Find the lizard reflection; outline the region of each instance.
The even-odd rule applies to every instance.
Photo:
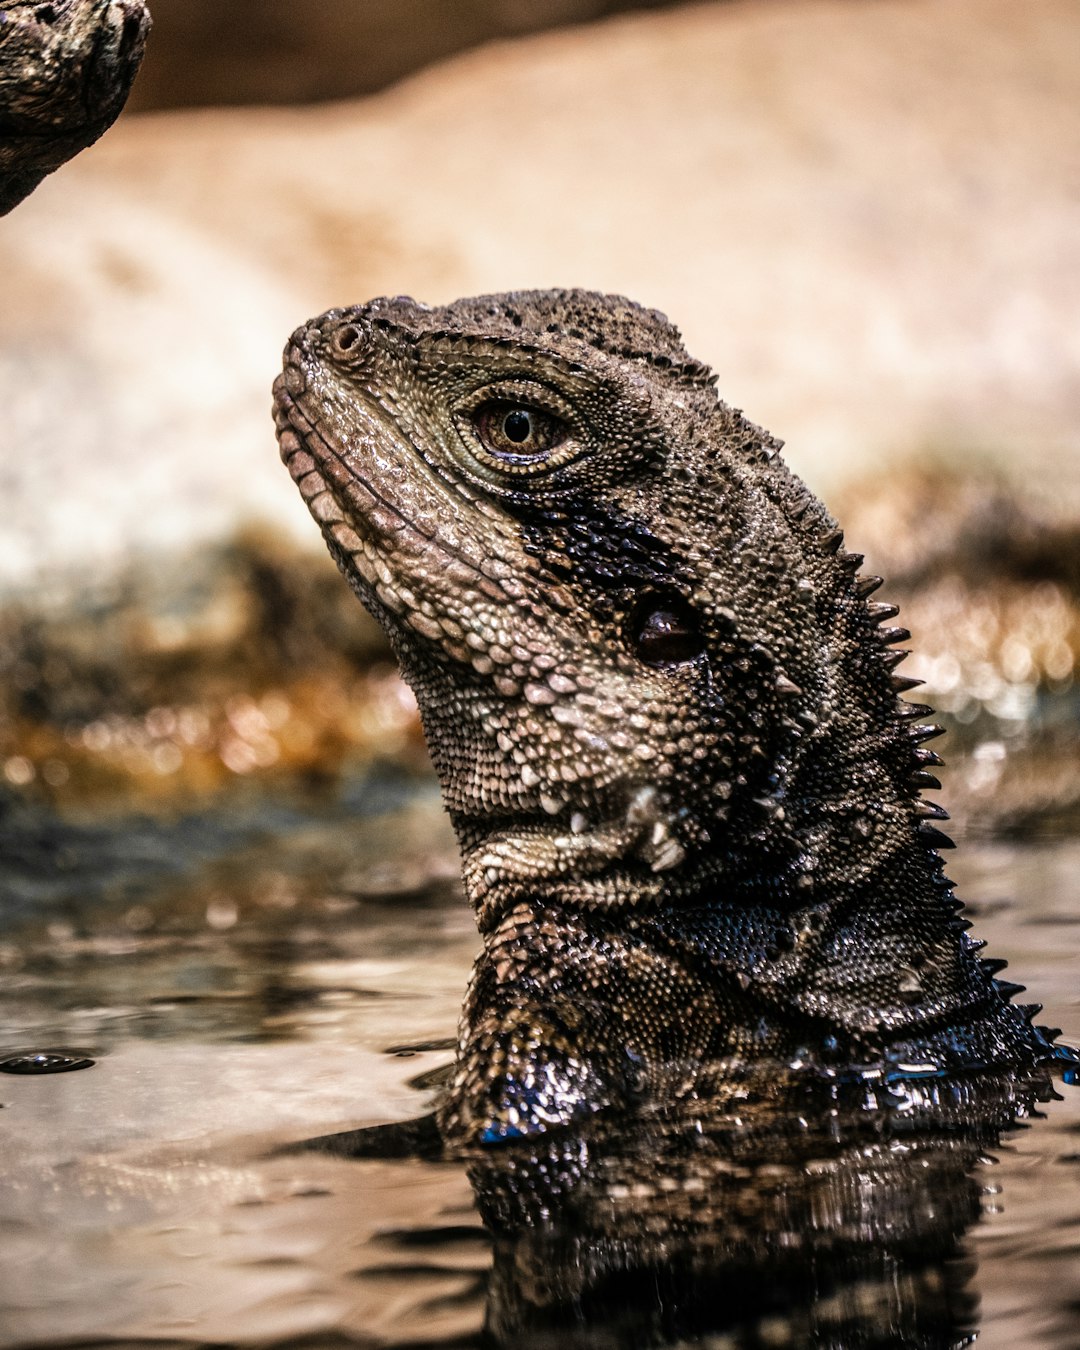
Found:
[[[356,1158],[411,1155],[464,1161],[493,1250],[484,1314],[484,1345],[517,1349],[641,1350],[701,1343],[719,1347],[793,1346],[827,1350],[950,1350],[973,1343],[978,1330],[978,1270],[964,1237],[979,1218],[993,1152],[1012,1129],[1023,1126],[1055,1092],[1047,1072],[906,1079],[901,1073],[821,1084],[799,1079],[741,1084],[710,1099],[646,1110],[635,1118],[595,1116],[581,1128],[462,1150],[447,1150],[432,1116],[401,1125],[372,1127],[310,1141],[302,1146]],[[438,1228],[426,1232],[425,1246],[436,1250],[442,1237]]]

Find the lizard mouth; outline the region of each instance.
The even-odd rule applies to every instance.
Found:
[[[494,601],[506,601],[505,587],[496,586],[482,557],[473,557],[444,525],[455,518],[455,506],[423,470],[423,459],[388,416],[367,400],[351,394],[351,415],[363,419],[366,445],[379,447],[365,455],[323,430],[323,420],[309,396],[302,354],[293,343],[287,351],[285,368],[273,383],[274,417],[281,457],[334,555],[366,605],[385,623],[388,613],[396,617],[396,626],[404,624],[468,661],[473,656],[439,620],[446,589],[468,587]],[[408,509],[393,491],[379,487],[387,479],[394,488],[402,477],[401,462],[414,486],[415,509]],[[396,473],[375,474],[366,468],[366,458],[397,459]],[[438,602],[424,594],[435,582]]]
[[[374,538],[379,532],[392,535],[410,526],[407,518],[348,463],[345,458],[319,429],[315,419],[305,411],[289,389],[289,375],[298,368],[290,365],[275,381],[273,388],[275,424],[281,457],[311,513],[334,542],[342,543],[347,531],[356,535],[355,525],[375,527],[364,532]],[[368,500],[360,503],[348,499],[359,490],[366,494]]]

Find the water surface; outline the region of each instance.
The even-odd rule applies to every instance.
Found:
[[[482,1225],[464,1164],[407,1156],[351,1157],[290,1144],[424,1115],[449,1049],[478,938],[456,886],[456,854],[434,792],[385,782],[317,803],[282,802],[171,822],[21,823],[22,852],[7,850],[4,881],[10,900],[0,938],[0,1058],[43,1050],[93,1058],[89,1070],[38,1076],[0,1076],[0,1347],[481,1345],[503,1333],[484,1311],[491,1288],[492,1240]],[[960,1263],[957,1327],[979,1328],[979,1347],[1076,1347],[1080,1339],[1080,1090],[1062,1092],[969,1172],[979,1216],[932,1278]],[[1043,1017],[1080,1042],[1080,842],[1061,838],[1025,843],[968,840],[950,869],[973,908],[978,933],[1047,1006]],[[782,1297],[749,1338],[745,1328],[682,1340],[712,1346],[803,1344]],[[517,1333],[521,1345],[634,1345],[633,1330],[590,1329],[584,1312],[570,1331]],[[34,830],[46,856],[66,848],[73,864],[59,870],[34,863]],[[503,1322],[508,1253],[504,1241],[496,1281]],[[942,1181],[926,1191],[942,1205],[961,1194]],[[876,1345],[906,1344],[890,1338],[887,1309]],[[760,1172],[778,1195],[775,1163]]]

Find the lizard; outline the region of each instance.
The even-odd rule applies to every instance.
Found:
[[[0,215],[6,214],[38,186],[43,178],[99,138],[121,112],[142,59],[151,16],[141,0],[0,0]]]
[[[461,854],[464,887],[483,940],[463,1009],[456,1066],[438,1113],[445,1138],[474,1146],[539,1135],[609,1112],[635,1113],[730,1092],[732,1084],[802,1075],[887,1082],[1041,1063],[1054,1055],[1054,1037],[974,939],[940,858],[945,810],[921,794],[940,787],[928,707],[903,697],[920,682],[897,673],[909,635],[827,510],[781,458],[782,443],[718,397],[716,375],[690,355],[667,317],[621,297],[569,289],[486,295],[432,307],[402,296],[329,311],[293,332],[273,392],[279,450],[344,577],[385,630],[413,692]]]

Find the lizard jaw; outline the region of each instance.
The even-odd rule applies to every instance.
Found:
[[[581,811],[571,814],[569,831],[538,828],[505,829],[488,834],[464,853],[464,883],[482,931],[489,931],[522,896],[542,889],[548,895],[581,908],[639,907],[659,897],[670,883],[661,875],[681,866],[687,851],[676,835],[676,817],[653,784],[640,786],[632,793],[624,811],[591,827]]]

